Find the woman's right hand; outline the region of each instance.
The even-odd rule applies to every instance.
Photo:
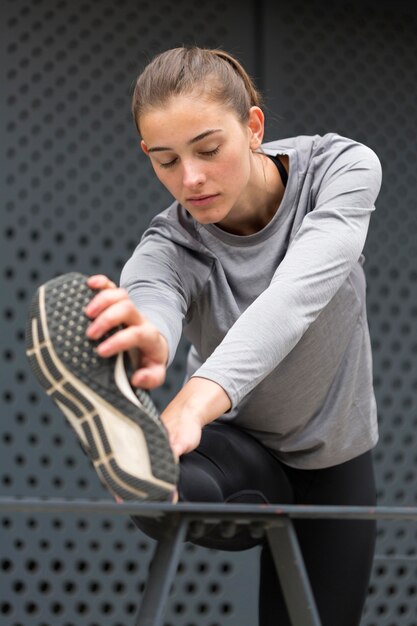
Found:
[[[125,326],[97,345],[97,353],[103,357],[110,357],[120,352],[137,349],[140,355],[138,368],[131,377],[131,382],[133,386],[150,389],[160,386],[164,383],[166,375],[166,366],[168,358],[168,347],[166,339],[160,334],[159,330],[144,317],[129,298],[127,291],[118,287],[104,275],[94,275],[88,278],[87,283],[90,288],[99,291],[86,307],[85,312],[92,321],[87,331],[87,335],[90,339],[98,340],[110,330],[120,325]]]

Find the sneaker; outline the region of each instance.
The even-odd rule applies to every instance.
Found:
[[[26,348],[31,367],[40,384],[65,415],[92,463],[101,481],[117,500],[145,500],[152,501],[173,500],[178,476],[178,464],[173,455],[165,429],[149,395],[143,390],[134,390],[129,381],[129,358],[126,352],[110,358],[100,358],[95,349],[98,343],[87,338],[86,331],[90,321],[83,311],[96,292],[87,287],[86,276],[76,273],[69,273],[51,280],[39,288],[32,301],[26,332]]]

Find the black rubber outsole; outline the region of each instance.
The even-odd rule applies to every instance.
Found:
[[[123,394],[116,383],[114,373],[117,357],[100,358],[95,349],[98,343],[88,339],[85,332],[90,322],[83,311],[95,292],[88,288],[85,276],[77,273],[69,273],[52,280],[39,288],[32,301],[26,332],[26,346],[28,358],[33,372],[42,387],[64,413],[77,434],[101,481],[111,492],[124,500],[166,500],[172,498],[178,476],[178,465],[173,456],[164,427],[158,418],[158,414],[149,396],[144,392],[137,393],[140,407]],[[107,435],[108,420],[114,420],[113,429],[117,429],[119,421],[128,420],[145,444],[141,464],[128,472],[122,468],[129,450],[112,444]]]

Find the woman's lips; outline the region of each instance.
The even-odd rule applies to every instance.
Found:
[[[213,200],[219,196],[219,194],[211,194],[213,195],[208,195],[194,196],[187,198],[187,201],[191,204],[195,206],[202,206],[208,204]]]

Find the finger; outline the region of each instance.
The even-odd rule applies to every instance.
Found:
[[[87,278],[87,285],[92,289],[101,289],[114,288],[118,286],[106,276],[102,274],[96,274],[98,275],[93,275]]]
[[[177,444],[173,443],[175,444],[170,444],[170,446],[172,450],[174,456],[177,461],[179,460],[180,456],[184,454],[185,452],[182,445],[179,443]]]
[[[130,325],[139,324],[144,320],[130,300],[125,299],[112,304],[107,308],[97,317],[94,320],[87,329],[87,335],[90,339],[97,340],[101,338],[105,334],[112,329],[122,324],[129,326]]]
[[[127,300],[129,297],[125,289],[117,288],[109,288],[101,291],[95,295],[85,308],[85,312],[88,317],[96,317],[104,310],[111,305],[121,300]]]
[[[134,316],[129,320],[127,314],[118,323],[116,319],[115,325],[124,324],[126,328],[121,329],[102,342],[98,348],[99,352],[102,356],[110,356],[117,352],[134,348],[140,349],[142,356],[142,366],[145,367],[154,363],[154,362],[166,365],[167,357],[166,341],[161,336],[158,330],[144,319],[142,321]],[[103,312],[98,321],[102,320]]]
[[[101,357],[110,357],[120,352],[129,351],[140,348],[140,333],[137,326],[129,326],[119,330],[103,341],[97,346],[97,350]]]
[[[131,378],[131,382],[133,386],[142,388],[143,389],[152,389],[156,387],[160,386],[165,382],[166,374],[166,369],[164,365],[155,364],[144,368],[141,368],[135,372]]]

